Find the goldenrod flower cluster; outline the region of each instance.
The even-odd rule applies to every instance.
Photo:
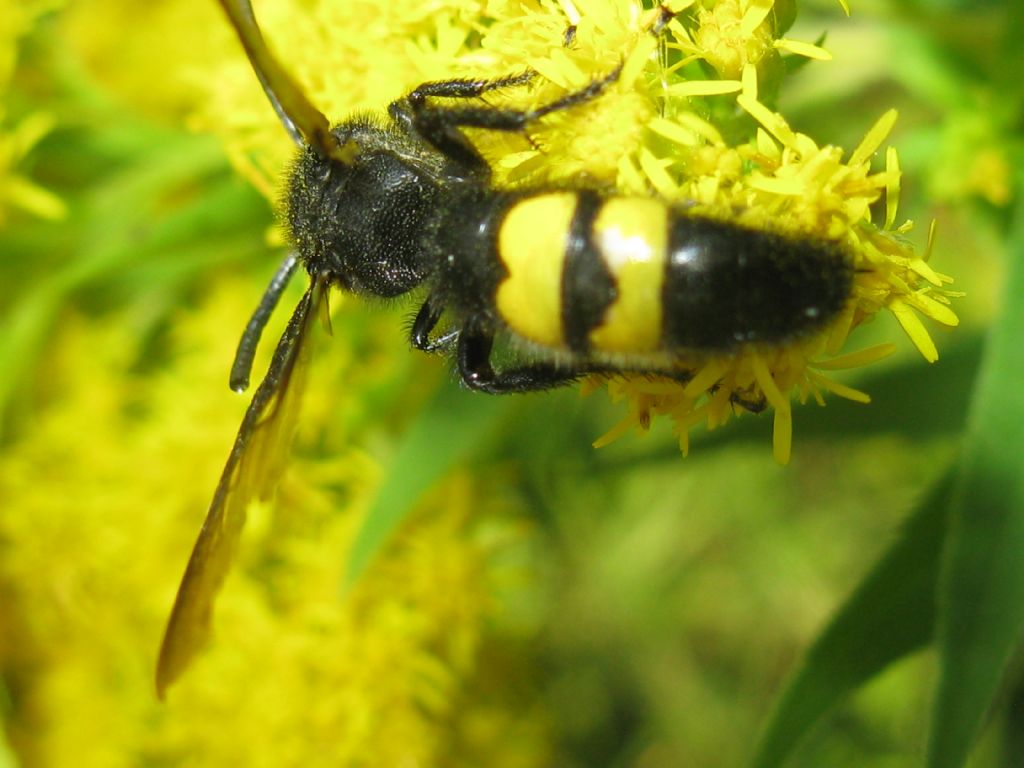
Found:
[[[284,3],[261,3],[260,16],[270,42],[324,112],[340,121],[355,111],[381,108],[421,81],[455,77],[495,77],[531,69],[542,75],[538,86],[504,93],[491,99],[527,108],[547,103],[622,66],[616,85],[592,103],[547,117],[522,136],[473,134],[503,185],[574,183],[612,187],[631,194],[656,194],[701,213],[744,224],[840,241],[854,256],[856,275],[852,298],[834,323],[811,337],[780,345],[750,345],[731,356],[693,355],[677,361],[692,376],[685,386],[666,380],[634,376],[590,383],[627,402],[629,415],[596,444],[605,444],[636,425],[646,429],[653,414],[669,415],[685,453],[690,429],[701,423],[712,429],[735,415],[734,401],[766,400],[775,413],[774,453],[779,462],[789,461],[792,428],[791,399],[823,401],[826,392],[864,403],[869,396],[831,379],[829,372],[869,364],[893,352],[892,343],[846,352],[848,333],[883,309],[893,314],[925,359],[933,362],[939,354],[920,316],[950,327],[957,324],[945,286],[952,280],[927,265],[928,250],[916,251],[908,238],[913,223],[897,221],[901,170],[895,148],[886,148],[882,168],[872,167],[897,117],[893,110],[879,117],[853,152],[817,143],[811,136],[795,131],[773,106],[792,58],[828,61],[830,53],[815,44],[783,37],[795,11],[791,4],[764,0],[679,1],[652,9],[632,0],[567,0],[533,3],[509,0],[489,3],[461,2],[391,6],[385,11],[373,3],[322,4],[317,13],[290,13]],[[228,151],[249,178],[272,197],[290,147],[241,58],[210,80],[210,97],[196,124],[223,135]]]
[[[235,340],[223,332],[249,305],[246,288],[229,282],[219,285],[198,310],[179,313],[165,352],[170,362],[156,374],[132,374],[140,343],[128,317],[118,313],[101,322],[69,317],[47,367],[49,386],[62,394],[0,460],[1,542],[0,664],[14,709],[4,713],[12,747],[28,765],[59,766],[377,764],[457,765],[485,753],[489,766],[545,765],[544,718],[518,709],[493,669],[481,674],[482,656],[517,639],[521,630],[509,628],[503,598],[527,583],[516,565],[529,535],[511,503],[486,498],[467,475],[456,475],[436,489],[349,595],[340,593],[347,553],[379,484],[380,468],[344,433],[347,419],[322,420],[306,430],[275,505],[252,508],[244,551],[218,603],[216,642],[161,704],[153,687],[156,648],[182,568],[244,404],[226,409],[223,379]],[[311,389],[308,411],[352,413],[350,398],[395,370],[383,359],[368,372],[340,338],[334,355],[320,358],[348,374],[346,392]],[[346,440],[350,446],[308,456],[301,446]]]

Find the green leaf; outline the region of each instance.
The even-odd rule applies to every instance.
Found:
[[[875,566],[817,639],[784,693],[761,740],[752,764],[758,768],[782,765],[817,721],[833,706],[892,662],[926,645],[932,637],[936,611],[934,597],[945,530],[945,515],[952,474],[940,481],[908,521],[901,536]]]
[[[1005,665],[1019,643],[1024,625],[1024,397],[1020,394],[1024,373],[1024,354],[1020,351],[1024,333],[1024,259],[1024,203],[1019,201],[1009,245],[1010,259],[1001,313],[991,333],[968,422],[968,430],[960,469],[950,500],[949,536],[940,586],[938,633],[940,676],[931,729],[927,765],[931,768],[949,768],[963,765],[998,692]]]
[[[514,399],[467,392],[452,384],[445,383],[420,413],[406,434],[387,470],[385,481],[355,538],[348,560],[342,589],[347,592],[362,575],[373,559],[427,490],[465,457],[475,452],[490,434],[494,425],[514,403]]]
[[[1024,630],[1024,455],[1024,402],[1018,387],[1024,376],[1024,357],[1018,349],[1024,330],[1024,308],[1017,299],[1024,291],[1024,213],[1020,211],[1012,244],[1014,258],[1007,281],[1005,307],[988,346],[974,397],[962,462],[935,489],[913,516],[902,538],[882,559],[817,640],[783,696],[760,743],[753,765],[759,768],[781,765],[824,712],[891,662],[925,645],[938,624],[941,675],[928,754],[929,768],[952,768],[963,765],[999,688],[1003,671]]]

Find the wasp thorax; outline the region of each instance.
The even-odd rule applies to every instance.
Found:
[[[288,185],[286,216],[292,243],[310,274],[326,274],[353,292],[389,297],[403,294],[423,282],[431,268],[420,239],[428,229],[437,194],[435,182],[421,167],[393,149],[387,131],[360,123],[334,129],[344,146],[357,149],[347,153],[346,161],[324,157],[309,147],[302,149],[293,167]]]

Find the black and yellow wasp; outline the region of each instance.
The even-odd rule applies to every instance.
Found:
[[[221,0],[273,107],[299,147],[286,192],[286,220],[292,247],[244,332],[230,377],[233,389],[245,389],[260,333],[290,278],[301,265],[312,281],[290,320],[241,425],[177,595],[160,654],[157,676],[159,693],[178,677],[207,638],[214,598],[225,577],[251,499],[271,492],[295,416],[308,332],[331,287],[383,298],[419,291],[423,301],[411,328],[410,344],[421,351],[452,351],[459,377],[469,389],[495,394],[535,391],[565,385],[587,374],[665,374],[685,381],[690,374],[677,363],[684,355],[733,353],[746,343],[781,343],[820,330],[841,311],[852,293],[853,268],[846,252],[835,243],[753,229],[699,215],[655,197],[626,196],[576,185],[505,189],[493,185],[491,168],[467,137],[464,129],[519,133],[546,116],[596,100],[618,77],[618,70],[539,108],[521,110],[487,105],[480,97],[492,91],[527,86],[536,76],[530,71],[497,79],[427,82],[389,106],[386,118],[360,116],[333,126],[311,103],[266,47],[248,0]],[[520,362],[501,367],[492,363],[492,348],[498,336],[523,352]],[[736,402],[754,411],[764,403]]]

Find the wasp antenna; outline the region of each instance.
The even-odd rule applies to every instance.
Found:
[[[255,352],[263,330],[299,263],[298,255],[293,252],[288,254],[276,272],[246,326],[239,343],[231,370],[229,382],[231,390],[241,393],[248,388]]]
[[[253,68],[271,104],[294,141],[300,146],[308,145],[323,157],[338,156],[339,140],[331,133],[329,121],[307,98],[301,89],[270,51],[261,33],[249,0],[219,0],[237,33]]]

